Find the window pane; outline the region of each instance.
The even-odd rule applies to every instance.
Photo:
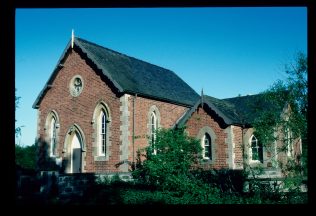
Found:
[[[56,122],[54,116],[51,121],[50,129],[51,143],[50,142],[51,148],[50,147],[51,152],[51,156],[55,155],[56,141]]]
[[[155,123],[155,117],[153,113],[152,112],[151,119],[151,124],[154,125]]]
[[[257,145],[257,140],[254,135],[252,138],[251,145],[251,147],[256,147]]]
[[[102,136],[102,151],[103,155],[105,152],[106,142],[106,138],[104,133]]]
[[[258,160],[259,159],[258,156],[258,150],[255,146],[253,149],[252,147],[252,160]]]
[[[100,146],[100,152],[103,156],[106,152],[106,115],[104,111],[102,109],[101,113],[100,126],[100,142],[99,140],[100,144],[99,144]]]
[[[206,133],[204,137],[204,157],[211,159],[212,159],[211,143],[211,139],[209,135],[209,134]]]
[[[209,141],[207,137],[206,136],[204,142],[205,140],[205,146],[209,146]]]
[[[255,136],[253,136],[251,142],[251,147],[252,155],[251,153],[252,160],[257,160],[261,162],[262,164],[263,162],[263,152],[262,145]]]
[[[152,112],[150,118],[150,136],[151,136],[150,138],[153,151],[153,154],[156,154],[156,150],[154,144],[155,146],[155,133],[157,129],[157,119],[155,113],[156,112]]]
[[[210,144],[208,147],[208,156],[211,160],[212,159],[212,155],[211,146]]]
[[[209,153],[208,148],[205,148],[205,157],[208,157],[209,155]]]

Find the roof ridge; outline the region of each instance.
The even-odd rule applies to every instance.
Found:
[[[207,95],[203,95],[209,97],[213,99],[215,99],[222,102],[230,105],[235,106],[235,105],[230,102],[225,100],[226,99],[221,99],[211,96]]]
[[[92,45],[97,46],[101,48],[105,49],[109,51],[125,57],[134,59],[138,61],[143,62],[143,63],[151,65],[162,69],[165,70],[175,73],[175,72],[171,70],[157,65],[153,63],[148,62],[132,56],[119,52],[109,48],[103,46],[87,40],[79,37],[75,37],[75,38],[91,44]]]
[[[226,100],[239,98],[243,98],[255,96],[263,95],[263,93],[259,93],[255,94],[241,96],[239,96],[227,98],[220,99],[222,100]]]

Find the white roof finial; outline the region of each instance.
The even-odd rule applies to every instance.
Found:
[[[201,105],[203,109],[204,99],[203,88],[202,86],[201,95]]]
[[[74,44],[74,30],[72,29],[71,43],[71,47],[73,48]]]

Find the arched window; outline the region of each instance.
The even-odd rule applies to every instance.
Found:
[[[99,155],[101,156],[105,156],[106,152],[106,143],[107,125],[107,118],[106,113],[104,109],[101,109],[101,110],[98,121],[99,134],[97,135],[99,136],[98,139]]]
[[[203,126],[199,131],[197,136],[196,137],[201,143],[202,151],[201,155],[203,160],[200,162],[208,164],[214,164],[217,159],[217,151],[216,153],[217,145],[217,141],[216,143],[217,137],[214,131],[211,127],[207,126]]]
[[[111,130],[110,132],[111,124],[111,117],[109,108],[105,103],[101,101],[97,105],[94,111],[93,116],[92,122],[94,131],[93,136],[94,140],[93,145],[93,155],[95,160],[98,161],[104,161],[109,160],[110,153],[110,149],[111,141],[110,143]]]
[[[207,133],[206,132],[202,139],[202,143],[203,151],[202,156],[203,154],[203,159],[207,159],[212,160],[212,147],[211,138],[209,134]]]
[[[46,119],[45,125],[44,129],[46,134],[46,141],[48,145],[47,151],[49,156],[52,157],[57,157],[58,155],[57,149],[58,145],[58,135],[59,123],[59,119],[56,112],[54,111],[50,111]]]
[[[250,160],[253,162],[259,162],[263,163],[263,150],[261,142],[259,142],[257,138],[256,138],[253,134],[250,140]]]
[[[151,143],[153,150],[153,154],[156,154],[157,149],[156,151],[155,144],[156,134],[155,134],[158,127],[158,120],[156,114],[156,113],[157,112],[153,111],[150,116],[150,137]]]
[[[57,132],[55,131],[57,130],[56,125],[56,117],[54,116],[52,116],[50,123],[50,156],[53,157],[56,155],[57,138],[56,137]]]

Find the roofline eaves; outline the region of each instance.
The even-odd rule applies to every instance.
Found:
[[[179,118],[174,127],[180,127],[184,126],[184,125],[193,113],[198,107],[202,102],[200,98],[192,108],[186,112],[186,114]],[[209,107],[210,108],[215,111],[215,113],[224,120],[225,124],[230,125],[235,125],[240,124],[233,121],[225,115],[214,105],[210,102],[208,101],[204,101],[203,104],[207,104]]]
[[[205,103],[213,110],[224,120],[225,124],[229,125],[233,124],[233,121],[224,114],[212,103],[208,101],[205,101],[207,102],[203,102]]]
[[[143,93],[130,90],[125,90],[124,93],[133,95],[138,94],[136,95],[151,99],[157,99],[161,101],[170,103],[176,105],[185,106],[183,107],[191,108],[192,106],[192,104],[178,102],[178,101],[171,100],[166,98],[158,97],[151,95],[150,95]]]

